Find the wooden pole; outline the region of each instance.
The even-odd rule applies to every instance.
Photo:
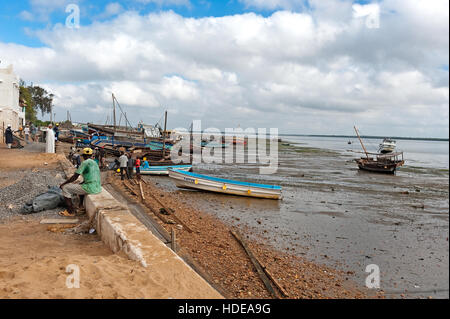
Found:
[[[252,252],[248,247],[239,234],[231,230],[231,233],[242,246],[253,264],[256,269],[258,274],[263,282],[266,288],[274,298],[278,298],[278,297],[267,276],[259,263],[256,259]]]
[[[166,136],[167,120],[167,111],[165,111],[165,121],[163,135],[163,144],[162,157],[164,160],[165,154],[165,140]]]
[[[116,128],[116,120],[115,105],[115,98],[113,93],[112,92],[113,108],[113,119],[114,131]]]
[[[143,190],[141,182],[139,180],[139,186],[142,199],[143,200],[145,200],[145,196]]]
[[[369,156],[367,151],[364,145],[357,129],[355,125],[354,127],[355,131],[359,140],[366,155],[367,159],[369,159]]]
[[[175,253],[177,249],[176,244],[176,233],[174,229],[175,228],[171,228],[171,248]]]

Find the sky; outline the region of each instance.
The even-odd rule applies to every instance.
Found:
[[[389,0],[367,1],[337,0],[129,0],[125,1],[103,0],[0,0],[0,68],[13,64],[15,73],[26,82],[44,87],[55,95],[54,112],[58,121],[65,120],[69,110],[73,121],[103,123],[112,118],[112,92],[115,95],[130,122],[135,126],[140,120],[150,125],[160,121],[164,111],[168,110],[168,127],[173,128],[188,128],[193,120],[201,120],[203,129],[214,127],[222,131],[228,128],[277,128],[282,134],[335,134],[352,135],[355,124],[363,135],[431,137],[449,137],[449,0]],[[123,118],[117,113],[117,120],[124,124]],[[74,14],[79,10],[79,25]]]

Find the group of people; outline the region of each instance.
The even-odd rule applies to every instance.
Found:
[[[141,167],[144,168],[148,168],[149,164],[146,158],[144,157],[136,157],[134,160],[131,153],[127,153],[123,152],[122,153],[118,160],[119,164],[119,170],[121,174],[121,180],[124,180],[125,176],[128,180],[129,179],[133,178],[133,172],[135,169],[137,179],[140,180],[140,171]]]
[[[103,147],[99,148],[100,147],[96,147],[93,151],[93,152],[92,156],[94,161],[96,162],[100,169],[104,169],[107,167],[106,162],[106,156],[105,151]],[[80,154],[81,150],[79,148],[73,147],[72,147],[70,152],[69,154],[69,158],[72,162],[73,165],[78,169],[81,164],[81,158]]]
[[[23,138],[28,145],[30,142],[35,142],[37,138],[37,128],[32,122],[28,122],[25,126],[19,126],[19,130],[14,131],[9,123],[4,133],[5,138],[5,142],[8,148],[12,148],[14,138],[13,135],[14,133],[18,133],[19,137]],[[47,144],[50,136],[52,140],[54,146],[53,140],[57,142],[59,135],[59,124],[57,123],[53,128],[53,124],[49,124],[47,132]],[[51,153],[55,153],[50,149],[52,149],[51,145],[47,148],[46,152]],[[48,133],[51,129],[51,134]]]
[[[11,148],[13,143],[13,133],[18,133],[18,135],[22,138],[24,138],[26,143],[28,144],[30,140],[35,142],[35,140],[37,129],[32,122],[28,123],[23,127],[21,125],[18,130],[14,131],[11,126],[11,124],[8,124],[6,129],[5,130],[4,134],[5,138],[5,144],[6,142],[8,148]]]
[[[61,213],[62,216],[75,216],[76,210],[71,199],[75,196],[83,197],[89,194],[95,194],[101,192],[101,181],[99,164],[105,166],[105,153],[103,149],[97,147],[94,152],[91,148],[85,148],[81,151],[73,147],[71,153],[72,162],[77,168],[76,173],[60,185],[66,204],[67,210]],[[122,152],[121,155],[116,162],[119,166],[122,181],[125,177],[129,179],[133,178],[133,172],[135,169],[137,179],[140,180],[140,168],[149,168],[149,163],[145,157],[139,157],[133,158],[131,153]],[[80,175],[83,176],[83,183],[80,184],[74,183]],[[79,202],[82,203],[81,197]]]

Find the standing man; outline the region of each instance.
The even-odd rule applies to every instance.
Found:
[[[139,157],[137,157],[135,161],[135,167],[137,180],[140,181],[140,171],[141,161]]]
[[[31,134],[31,138],[32,142],[35,142],[36,140],[36,129],[35,125],[31,122],[30,129]]]
[[[55,153],[55,137],[54,132],[52,128],[52,124],[49,124],[46,133],[46,153]]]
[[[11,149],[11,146],[13,142],[13,132],[11,128],[11,124],[9,124],[8,123],[7,128],[5,131],[5,139],[8,149]]]
[[[78,154],[79,150],[76,150],[75,154],[74,152],[72,156],[72,161],[73,165],[75,165],[77,169],[80,167],[81,163],[81,158],[79,152]]]
[[[24,129],[25,139],[26,143],[29,144],[29,141],[30,129],[28,125],[26,125]]]
[[[104,146],[100,146],[102,147],[99,150],[99,157],[100,165],[100,169],[104,169],[106,166],[106,162]]]
[[[127,154],[128,156],[127,171],[128,179],[132,179],[133,175],[134,162],[134,158],[133,160],[132,156],[131,152]]]
[[[59,123],[56,123],[55,128],[54,126],[55,141],[58,141],[59,133]]]
[[[122,154],[119,158],[120,170],[121,176],[121,180],[124,180],[124,173],[125,173],[127,169],[128,157],[124,154],[126,153],[122,153]],[[128,178],[128,173],[127,176]]]
[[[84,148],[82,157],[83,155],[84,160],[73,176],[60,185],[67,206],[67,210],[61,213],[62,216],[75,216],[75,211],[72,200],[73,196],[80,195],[82,196],[90,194],[97,194],[102,192],[100,171],[98,166],[95,161],[91,159],[92,154],[93,152],[91,148]],[[82,184],[73,184],[81,174],[84,180]]]

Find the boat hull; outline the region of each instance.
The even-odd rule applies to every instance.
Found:
[[[192,165],[173,165],[171,166],[152,166],[149,168],[145,168],[147,169],[141,168],[140,170],[140,174],[143,175],[169,175],[169,170],[172,169],[176,169],[182,171],[191,171],[192,169]],[[134,171],[135,173],[135,168]]]
[[[210,177],[208,176],[183,172],[175,170],[169,170],[169,177],[173,179],[177,187],[201,190],[226,194],[250,197],[269,199],[281,199],[281,187],[267,185],[246,183]]]
[[[360,170],[361,170],[378,173],[391,174],[395,174],[396,171],[398,167],[402,166],[404,162],[403,161],[394,163],[383,163],[369,162],[359,159],[361,160],[356,160],[357,163]]]

